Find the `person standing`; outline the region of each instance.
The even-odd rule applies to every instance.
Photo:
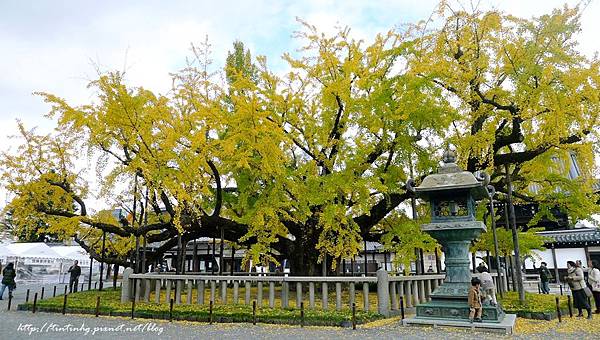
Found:
[[[591,288],[595,303],[595,313],[600,315],[600,270],[598,262],[592,261],[591,269],[589,270],[588,281],[590,288]]]
[[[550,294],[549,281],[552,277],[550,272],[548,268],[547,267],[547,263],[542,261],[539,270],[540,280],[541,286],[541,290],[543,294]]]
[[[490,305],[495,306],[497,305],[495,290],[495,286],[491,275],[486,267],[483,267],[479,273],[480,273],[479,277],[481,281],[482,300],[488,301]]]
[[[16,284],[15,280],[16,276],[16,272],[14,268],[14,264],[11,262],[7,264],[7,265],[2,272],[3,277],[2,278],[0,292],[0,300],[4,299],[3,298],[3,294],[7,286],[9,289],[9,298],[12,297],[12,293],[15,288],[16,290]]]
[[[69,286],[69,291],[70,293],[75,292],[77,292],[78,282],[79,284],[79,278],[81,274],[81,267],[77,265],[79,264],[77,260],[75,260],[73,265],[69,268],[68,272],[70,273]]]
[[[587,288],[584,278],[583,268],[577,266],[575,262],[571,261],[567,261],[567,270],[568,276],[565,278],[570,287],[572,292],[573,298],[573,303],[574,307],[578,309],[578,313],[577,317],[583,317],[582,309],[586,309],[588,313],[588,319],[592,319],[592,315],[591,308],[588,302],[588,298],[584,288]]]
[[[475,277],[471,281],[471,287],[468,293],[468,303],[470,311],[469,318],[470,322],[481,322],[482,311],[482,307],[480,289],[481,282],[479,278]]]

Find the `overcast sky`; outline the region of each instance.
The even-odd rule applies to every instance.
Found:
[[[437,0],[401,1],[352,1],[348,0],[274,1],[259,0],[245,1],[120,1],[42,0],[34,1],[0,0],[0,150],[6,150],[12,142],[5,137],[15,133],[17,119],[24,121],[27,127],[37,126],[44,132],[53,126],[43,116],[49,108],[37,97],[31,94],[35,91],[51,92],[78,105],[90,101],[91,95],[85,85],[96,75],[94,64],[105,70],[126,70],[128,83],[164,93],[170,86],[169,72],[177,71],[189,54],[190,43],[200,43],[207,35],[213,47],[215,64],[222,65],[227,51],[235,40],[242,40],[254,55],[266,55],[270,64],[277,69],[283,67],[280,56],[285,52],[293,50],[296,45],[290,36],[300,27],[295,18],[299,17],[327,32],[335,25],[348,25],[357,36],[368,39],[395,26],[427,19],[437,4]],[[495,7],[519,16],[528,17],[541,15],[563,5],[565,1],[547,0],[488,0],[480,0],[483,8]],[[600,31],[600,1],[594,0],[587,8],[582,18],[581,51],[591,56],[599,47],[597,35]],[[566,1],[571,6],[579,1]],[[462,0],[466,6],[471,2]]]

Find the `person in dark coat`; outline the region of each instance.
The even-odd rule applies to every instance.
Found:
[[[79,278],[81,274],[81,268],[82,267],[78,266],[78,262],[79,261],[75,260],[73,266],[70,267],[68,271],[70,273],[69,286],[69,291],[70,293],[75,292],[77,292],[78,282],[79,284]]]
[[[15,280],[16,276],[16,272],[14,268],[14,264],[11,262],[6,266],[2,272],[3,276],[1,283],[0,294],[0,300],[2,300],[4,291],[8,286],[9,290],[9,298],[12,297],[12,293],[15,288],[16,290],[16,284]]]
[[[583,317],[582,309],[586,309],[588,314],[588,319],[592,319],[592,311],[590,306],[588,303],[588,298],[586,293],[583,289],[587,288],[584,278],[583,269],[579,267],[572,261],[568,261],[567,264],[568,269],[567,270],[568,276],[565,278],[570,287],[572,292],[573,298],[573,303],[574,307],[578,309],[578,313],[577,317]]]
[[[539,271],[541,287],[541,292],[544,294],[550,294],[549,281],[552,277],[550,272],[547,266],[546,262],[541,262],[541,267],[540,265]]]

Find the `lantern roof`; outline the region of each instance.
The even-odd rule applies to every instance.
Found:
[[[477,200],[487,197],[487,193],[484,182],[478,180],[471,172],[462,170],[456,163],[456,151],[448,149],[444,152],[443,161],[443,165],[439,168],[437,173],[426,176],[418,187],[415,187],[415,193],[420,197],[425,198],[429,198],[437,193],[450,193],[457,190],[464,191],[470,191],[473,198]]]

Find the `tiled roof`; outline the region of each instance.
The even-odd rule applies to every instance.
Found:
[[[547,237],[551,239],[551,241],[546,243],[553,243],[557,244],[566,243],[600,243],[600,230],[593,228],[576,228],[578,229],[573,229],[558,231],[538,232],[539,235]]]

